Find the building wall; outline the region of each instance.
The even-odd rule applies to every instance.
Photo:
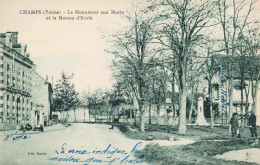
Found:
[[[3,60],[3,49],[4,45],[0,43],[0,123],[4,122],[3,121],[4,111],[3,107],[4,109],[4,94],[3,92],[4,88],[3,90],[4,86],[4,71],[3,67],[4,69]]]
[[[257,124],[256,122],[257,126],[260,126],[260,85],[259,83],[258,90],[258,94],[256,95],[258,95],[256,108],[257,110],[255,114],[257,118],[257,122],[256,120]]]
[[[34,111],[39,111],[40,115],[39,113],[41,119],[40,124],[44,125],[48,125],[50,124],[49,120],[50,116],[50,104],[51,104],[49,96],[51,92],[49,88],[49,83],[43,78],[35,71],[33,71],[32,92],[33,111],[33,114],[38,113]],[[34,116],[32,120],[33,121],[33,125],[37,125],[37,124],[34,118],[36,116]],[[44,122],[45,120],[45,124]]]
[[[43,125],[49,123],[51,97],[52,93],[51,85],[42,78],[36,71],[36,67],[30,59],[29,60],[30,55],[26,51],[28,46],[18,43],[18,32],[8,32],[6,33],[0,33],[0,130],[14,129],[17,124],[24,124],[29,123],[33,125],[38,121]]]
[[[0,95],[0,123],[6,123],[4,124],[7,128],[8,123],[11,123],[8,125],[20,124],[24,124],[28,122],[30,118],[31,104],[31,83],[32,79],[31,74],[31,69],[33,62],[27,57],[29,57],[26,53],[26,46],[21,46],[23,45],[17,43],[17,32],[12,33],[10,32],[8,33],[0,33]]]
[[[223,95],[221,92],[221,86],[219,82],[221,81],[220,76],[216,76],[215,78],[214,76],[214,81],[215,85],[219,84],[219,87],[215,88],[214,86],[213,89],[213,102],[218,103],[219,103],[220,111],[221,111],[222,100],[221,99],[221,95]],[[241,114],[241,105],[240,107],[241,97],[241,90],[235,87],[233,87],[233,104],[234,108],[233,111],[238,113]],[[259,98],[260,92],[260,83],[258,86],[258,91],[257,108],[255,114],[257,118],[257,125],[260,126],[260,96]],[[228,82],[227,80],[224,84],[224,88],[226,92],[225,98],[226,102],[226,105],[227,115],[229,111],[229,107],[228,103],[229,97],[227,89],[228,89]],[[252,91],[252,87],[250,84],[250,88],[248,85],[247,88],[249,87],[249,96],[248,94],[249,100],[249,111],[252,110],[253,104]],[[246,102],[246,94],[244,88],[243,90],[243,95],[244,105]],[[237,79],[235,79],[233,80],[234,84],[240,85],[239,84],[239,80]],[[243,111],[242,113],[245,114],[245,106],[243,106]],[[245,80],[245,83],[249,85],[249,80]]]

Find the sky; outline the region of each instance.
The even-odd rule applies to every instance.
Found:
[[[130,0],[43,0],[0,0],[0,32],[14,31],[18,31],[18,42],[27,44],[31,59],[37,66],[37,72],[44,78],[48,75],[50,83],[53,75],[54,84],[59,79],[62,71],[68,74],[74,73],[74,77],[73,81],[77,91],[92,91],[98,88],[107,89],[111,88],[113,83],[112,73],[109,67],[110,66],[113,55],[106,53],[105,49],[109,48],[109,44],[101,36],[107,33],[112,33],[121,28],[126,23],[122,18],[120,14],[111,14],[111,10],[121,11],[126,12],[130,5]],[[91,15],[94,18],[91,20],[47,20],[47,17],[58,16],[76,17],[79,16],[89,16],[84,14],[68,14],[68,10],[75,12],[75,10],[86,11],[99,11],[99,14]],[[53,11],[60,11],[62,14],[43,14],[44,10]],[[24,14],[32,10],[41,10],[42,14]],[[254,15],[259,18],[259,14],[260,0],[257,3],[257,9]],[[100,14],[102,11],[108,11],[110,14]]]
[[[18,42],[27,44],[28,48],[27,51],[30,55],[31,60],[37,65],[36,71],[44,78],[47,74],[50,82],[53,75],[54,84],[60,77],[60,73],[63,71],[68,74],[74,73],[74,77],[73,81],[77,90],[80,91],[88,90],[92,91],[97,88],[108,89],[112,87],[113,81],[110,68],[112,56],[104,51],[108,48],[107,41],[101,37],[105,33],[112,33],[122,26],[123,22],[120,14],[111,14],[111,10],[122,11],[124,12],[129,4],[127,1],[117,0],[79,0],[75,1],[65,0],[22,0],[0,0],[0,32],[14,31],[18,31]],[[85,14],[68,14],[68,10],[75,12],[75,10],[86,11],[99,11],[99,14],[91,15],[94,18],[91,20],[45,20],[50,16],[68,16],[66,17],[89,16]],[[53,11],[60,11],[61,15],[53,14],[43,15],[44,10]],[[41,14],[25,14],[29,10],[41,10]],[[100,14],[102,11],[109,11],[109,14]]]

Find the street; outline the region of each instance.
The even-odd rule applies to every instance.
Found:
[[[139,150],[151,141],[144,141],[128,139],[117,129],[109,130],[110,126],[103,124],[73,124],[67,128],[61,125],[57,125],[55,129],[47,129],[43,132],[27,132],[23,133],[28,137],[14,140],[13,139],[10,134],[15,132],[16,130],[0,132],[1,142],[0,141],[1,152],[5,152],[0,154],[0,164],[6,165],[41,164],[116,164],[148,164],[133,156],[134,151]],[[177,145],[176,141],[159,141],[163,145]],[[191,143],[191,141],[179,141],[178,144],[181,144]],[[19,131],[18,135],[22,135],[22,131]],[[7,135],[11,137],[6,139]]]
[[[114,154],[112,158],[108,158],[109,155],[91,154],[94,150],[105,150],[111,143],[111,147],[108,149],[114,150],[118,147],[118,150],[124,150],[128,153],[132,152],[128,150],[133,148],[139,141],[128,139],[121,134],[117,129],[109,130],[109,125],[81,124],[74,124],[67,128],[63,128],[56,130],[52,130],[46,131],[42,133],[41,132],[35,133],[36,132],[25,134],[28,136],[27,139],[14,140],[10,138],[4,141],[7,135],[1,134],[1,148],[5,149],[0,151],[5,153],[0,153],[1,157],[1,164],[9,165],[20,164],[77,164],[77,162],[71,163],[73,162],[47,160],[54,157],[64,158],[68,158],[72,155],[75,159],[78,158],[82,158],[82,161],[84,161],[89,158],[99,158],[105,161],[114,158],[120,158],[120,160],[124,160],[122,158],[126,156],[126,154]],[[68,149],[81,150],[87,150],[87,152],[92,152],[89,154],[68,154]],[[64,144],[64,154],[59,153],[62,151],[62,146]],[[83,162],[78,162],[78,164],[84,164]],[[88,164],[97,164],[93,162]],[[111,164],[119,164],[114,162]],[[12,133],[16,133],[13,130]],[[106,162],[101,164],[107,164]]]

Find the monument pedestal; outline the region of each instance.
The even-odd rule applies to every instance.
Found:
[[[203,99],[204,98],[200,97],[198,99],[197,115],[196,125],[209,125],[205,119],[204,114]]]

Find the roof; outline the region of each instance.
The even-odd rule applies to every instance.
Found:
[[[245,80],[246,79],[251,79],[252,71],[252,63],[255,62],[256,62],[259,60],[260,63],[260,56],[254,56],[256,57],[248,56],[229,56],[219,55],[215,55],[214,58],[215,59],[218,61],[220,66],[224,69],[225,75],[228,75],[230,64],[233,68],[233,75],[232,75],[234,79],[240,79],[241,75],[241,71],[245,70],[244,71]],[[260,76],[259,74],[259,78],[260,80]]]

